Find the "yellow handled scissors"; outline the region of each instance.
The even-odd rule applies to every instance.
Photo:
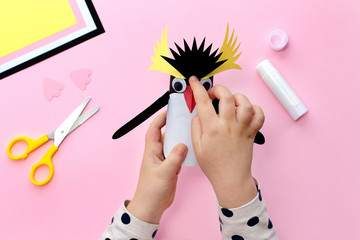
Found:
[[[99,106],[94,108],[88,112],[80,116],[82,112],[87,105],[91,98],[90,96],[83,101],[81,105],[76,108],[66,119],[59,127],[49,134],[43,136],[38,139],[34,140],[30,138],[26,137],[18,137],[12,140],[9,144],[7,148],[7,153],[10,158],[15,160],[27,158],[28,154],[30,153],[51,139],[53,139],[54,143],[41,159],[38,163],[34,164],[31,169],[30,178],[33,184],[38,185],[43,185],[49,182],[52,178],[54,173],[54,169],[52,161],[52,157],[58,149],[59,145],[61,144],[65,137],[78,127],[92,116],[99,110]],[[26,151],[22,155],[18,156],[14,156],[11,152],[12,147],[19,141],[24,141],[28,144]],[[41,166],[46,166],[49,168],[50,172],[47,178],[43,181],[37,182],[34,177],[36,170]]]

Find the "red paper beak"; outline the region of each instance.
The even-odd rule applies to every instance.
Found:
[[[190,112],[191,114],[194,108],[195,108],[196,104],[193,94],[192,90],[190,86],[187,86],[187,87],[184,93],[184,97],[187,105]]]

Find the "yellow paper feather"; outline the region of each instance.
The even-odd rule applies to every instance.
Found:
[[[237,64],[235,62],[239,57],[241,55],[241,51],[239,54],[235,55],[239,49],[240,43],[236,46],[237,38],[236,36],[233,42],[234,33],[234,29],[231,36],[228,40],[229,34],[229,25],[228,23],[224,41],[220,50],[221,55],[217,62],[223,61],[226,60],[225,62],[213,71],[203,78],[204,79],[208,78],[216,74],[226,70],[233,69],[240,69],[241,71],[241,67]]]
[[[175,77],[184,79],[185,77],[170,64],[165,60],[162,56],[170,58],[167,40],[167,25],[164,33],[162,33],[160,43],[158,39],[157,42],[157,47],[158,48],[154,47],[155,56],[151,56],[151,57],[153,64],[148,70],[155,70],[163,72]]]

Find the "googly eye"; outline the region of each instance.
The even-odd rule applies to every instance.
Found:
[[[206,90],[210,90],[208,89],[212,88],[212,82],[210,78],[206,78],[208,79],[203,79],[200,81],[203,85]]]
[[[185,91],[187,86],[186,81],[183,79],[178,78],[174,78],[172,81],[172,88],[173,88],[175,92],[180,93],[181,93]]]

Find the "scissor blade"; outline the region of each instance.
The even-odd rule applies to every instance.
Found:
[[[82,124],[97,112],[99,111],[99,107],[100,106],[96,107],[84,114],[83,114],[79,117],[71,128],[69,132],[69,134]]]
[[[82,112],[87,105],[91,98],[92,97],[88,97],[69,115],[66,119],[54,132],[54,145],[58,147],[66,136],[68,135],[70,130],[79,117]]]

